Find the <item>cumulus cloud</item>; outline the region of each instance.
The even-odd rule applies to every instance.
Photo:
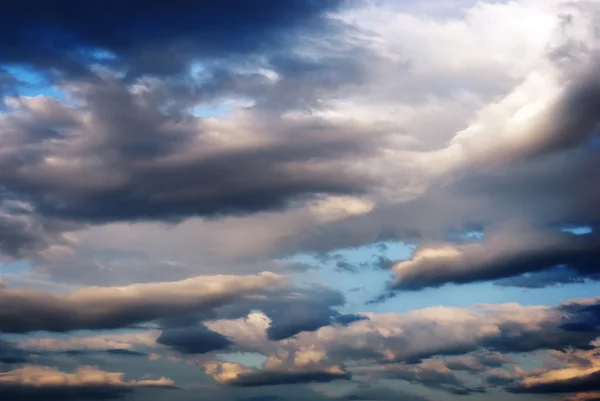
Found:
[[[4,287],[0,288],[0,298],[7,307],[0,314],[0,331],[18,333],[34,331],[67,331],[81,329],[100,329],[117,328],[158,319],[176,314],[181,314],[213,308],[245,295],[279,285],[281,278],[273,273],[265,273],[255,276],[201,276],[177,282],[138,284],[121,287],[87,287],[68,294],[54,294],[28,290],[12,290]]]
[[[106,372],[94,367],[79,367],[72,373],[65,373],[54,368],[34,365],[26,365],[0,374],[0,387],[2,394],[10,399],[35,400],[43,399],[48,400],[115,399],[119,399],[136,389],[142,388],[161,389],[173,389],[177,388],[172,380],[164,377],[159,379],[145,379],[125,381],[123,373]]]
[[[590,349],[599,331],[568,331],[562,327],[564,323],[580,316],[582,301],[572,301],[554,307],[536,306],[522,306],[517,304],[481,305],[471,308],[434,307],[401,314],[388,313],[384,314],[366,313],[367,320],[359,320],[346,325],[334,325],[323,327],[313,332],[303,332],[292,338],[277,342],[270,342],[266,334],[270,323],[266,316],[259,314],[250,315],[247,319],[223,320],[206,323],[209,328],[228,337],[237,344],[248,344],[248,350],[261,353],[269,357],[265,365],[297,366],[301,361],[312,364],[339,365],[358,362],[395,363],[415,364],[434,357],[461,355],[483,351],[495,353],[470,356],[466,358],[449,358],[444,361],[444,369],[477,373],[512,362],[504,353],[525,353],[542,350]],[[590,305],[597,303],[596,299],[584,300]]]
[[[355,379],[367,378],[372,380],[385,378],[410,382],[456,394],[484,393],[487,385],[512,386],[528,373],[512,366],[509,371],[499,369],[517,362],[506,354],[525,354],[536,351],[556,350],[555,356],[571,349],[570,363],[582,363],[575,355],[593,352],[599,331],[567,331],[562,326],[566,320],[577,318],[583,305],[596,305],[597,299],[570,301],[555,307],[523,306],[515,304],[493,305],[480,305],[473,308],[430,308],[402,314],[365,314],[370,319],[355,321],[346,325],[336,325],[323,327],[313,332],[303,332],[294,337],[279,341],[271,341],[267,335],[269,320],[263,315],[256,314],[244,319],[207,322],[208,328],[227,337],[243,350],[257,352],[268,357],[260,369],[231,362],[211,362],[205,365],[205,371],[219,382],[232,385],[247,386],[330,380],[352,374]],[[481,375],[482,383],[478,385],[470,380],[468,375]],[[523,383],[520,387],[510,387],[512,391],[529,391]],[[592,391],[595,389],[582,386],[568,391]],[[578,369],[596,373],[589,365]],[[336,376],[316,374],[334,371]],[[533,372],[543,378],[548,373]]]

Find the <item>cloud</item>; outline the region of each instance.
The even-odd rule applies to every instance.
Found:
[[[221,350],[226,348],[232,343],[224,336],[210,330],[204,326],[177,328],[163,330],[157,340],[159,344],[168,346],[182,353],[197,354],[201,354],[217,350]]]
[[[550,370],[538,375],[533,375],[526,377],[515,386],[508,388],[508,391],[515,393],[528,393],[543,394],[566,393],[591,392],[600,390],[600,367],[597,360],[593,360],[591,366],[581,367],[567,367],[560,369]]]
[[[538,231],[520,227],[510,227],[491,233],[481,242],[469,243],[461,245],[425,246],[417,249],[411,259],[397,263],[391,268],[397,275],[391,287],[400,290],[417,290],[429,287],[438,287],[449,283],[462,284],[500,279],[553,268],[563,264],[583,274],[596,272],[593,261],[600,256],[600,242],[596,234],[577,235],[556,231]]]
[[[161,333],[156,330],[149,330],[141,332],[99,334],[86,336],[70,335],[66,338],[42,337],[29,335],[24,339],[15,342],[19,349],[26,350],[33,353],[40,352],[89,351],[104,351],[115,349],[135,351],[135,349],[156,347],[156,340]]]
[[[327,27],[326,13],[338,9],[340,1],[318,2],[294,0],[285,4],[267,0],[250,5],[244,1],[229,0],[218,6],[181,1],[171,3],[155,2],[149,5],[139,1],[130,2],[125,6],[93,5],[77,0],[63,3],[60,8],[43,6],[34,9],[30,3],[16,4],[2,16],[3,36],[11,39],[0,50],[0,61],[33,66],[42,69],[54,69],[71,75],[84,73],[88,64],[97,63],[127,67],[134,73],[172,74],[180,72],[198,58],[227,57],[245,56],[267,50],[273,51],[293,43],[300,33],[324,33]],[[64,8],[71,11],[67,14],[63,13]]]
[[[453,358],[444,359],[445,366],[452,370],[460,371],[464,371],[472,373],[484,372],[490,368],[499,368],[505,364],[514,363],[515,361],[511,358],[500,353],[485,353],[485,354],[467,357]]]
[[[470,388],[465,381],[454,372],[441,360],[428,360],[416,365],[397,364],[377,366],[377,365],[361,369],[355,369],[352,373],[359,372],[367,375],[365,380],[374,380],[379,377],[391,380],[403,380],[415,384],[420,384],[426,387],[446,391],[452,394],[466,395],[474,393],[481,393],[485,392],[485,388],[481,387],[477,388]]]
[[[0,360],[23,363],[32,358],[90,357],[87,353],[114,353],[107,361],[128,354],[145,353],[203,366],[206,373],[183,398],[230,399],[268,399],[263,386],[277,399],[340,399],[328,393],[316,394],[310,388],[346,390],[341,400],[395,399],[406,395],[376,386],[355,386],[362,376],[399,381],[424,393],[474,394],[490,387],[536,393],[568,388],[574,397],[593,398],[594,365],[573,362],[593,347],[600,330],[597,299],[570,302],[553,307],[512,304],[425,308],[407,313],[361,313],[337,291],[303,284],[314,277],[335,277],[333,285],[371,288],[390,275],[379,270],[363,284],[347,282],[343,272],[368,273],[352,260],[364,251],[326,263],[337,264],[337,272],[303,271],[292,279],[301,287],[283,286],[272,275],[253,275],[261,271],[292,272],[291,254],[329,252],[393,239],[416,249],[412,257],[391,267],[387,253],[376,262],[395,273],[394,293],[485,281],[528,288],[581,283],[598,278],[600,202],[598,134],[600,95],[598,76],[598,6],[593,2],[533,1],[367,2],[258,0],[253,2],[132,1],[120,6],[87,4],[72,0],[51,9],[25,0],[0,16],[0,97],[0,253],[10,259],[25,259],[33,266],[30,275],[87,286],[71,293],[55,285],[50,292],[15,289],[36,283],[24,280],[0,287],[0,332],[29,333],[14,343],[0,344]],[[565,353],[532,372],[523,372],[513,361],[549,350]],[[78,335],[72,331],[145,327],[151,321],[153,330]],[[592,233],[579,236],[559,231],[560,226],[591,226]],[[67,332],[63,335],[31,335],[31,331]],[[475,230],[484,236],[478,243],[468,232]]]
[[[232,216],[236,218],[196,224],[215,233],[197,245],[226,266],[231,254],[280,256],[299,251],[332,249],[365,244],[383,238],[407,238],[411,232],[422,240],[470,223],[486,225],[505,220],[533,220],[541,225],[593,217],[598,193],[588,181],[596,158],[586,142],[593,135],[597,83],[593,73],[595,45],[589,12],[553,2],[550,6],[528,2],[467,4],[465,14],[447,16],[411,15],[409,8],[370,4],[352,10],[297,2],[265,13],[274,20],[297,8],[305,11],[292,19],[308,29],[320,32],[322,41],[300,40],[294,24],[276,25],[296,39],[272,55],[269,40],[260,50],[263,57],[251,58],[240,64],[235,57],[224,58],[203,48],[201,53],[222,62],[206,63],[194,77],[126,77],[114,72],[99,73],[96,81],[69,80],[60,87],[77,102],[8,99],[15,108],[4,123],[11,134],[0,180],[8,189],[8,195],[27,202],[33,211],[25,215],[38,224],[50,218],[84,227],[109,222],[180,221],[197,215],[203,218]],[[11,243],[6,252],[31,254],[57,240],[66,229],[32,231],[33,237]],[[198,118],[189,110],[232,99],[249,98],[250,107],[232,106],[230,114],[216,118]],[[241,247],[239,238],[246,227],[254,227],[258,235]],[[559,47],[571,62],[558,61],[547,53]],[[69,20],[63,28],[83,38],[89,37]],[[153,33],[179,42],[171,27]],[[190,41],[203,27],[181,25],[176,31],[189,29]],[[518,43],[499,37],[507,30],[523,40]],[[563,11],[571,13],[566,27],[557,16]],[[322,22],[351,29],[323,30]],[[127,58],[130,53],[113,44],[118,57]],[[572,42],[588,44],[586,49],[566,46]],[[147,226],[135,225],[127,230],[145,231]],[[333,9],[337,16],[320,18]],[[143,22],[149,10],[138,11]],[[59,17],[51,13],[43,17],[53,20]],[[154,42],[150,49],[165,50]],[[580,157],[584,146],[589,157]],[[520,21],[536,20],[535,26]],[[173,44],[178,53],[188,53]]]
[[[177,389],[172,380],[164,377],[156,380],[148,379],[125,381],[123,373],[104,372],[94,367],[79,367],[72,373],[65,373],[53,368],[33,365],[25,365],[10,371],[0,373],[0,388],[3,395],[9,399],[30,400],[58,400],[101,399],[119,399],[136,389],[142,388],[161,389]]]
[[[575,395],[575,396],[567,398],[563,401],[596,401],[600,400],[600,393],[579,393]]]
[[[597,332],[600,327],[600,304],[585,304],[579,306],[576,300],[567,306],[574,312],[570,319],[562,325],[562,328],[566,330],[575,332],[579,331],[584,332]]]
[[[271,321],[267,333],[269,339],[277,341],[293,336],[301,332],[314,331],[322,327],[330,324],[342,315],[332,308],[336,306],[341,306],[345,303],[345,299],[339,292],[324,288],[316,288],[305,293],[301,292],[291,294],[282,299],[281,302],[272,302],[260,309],[268,316]]]
[[[576,270],[562,265],[557,267],[537,272],[528,273],[518,276],[510,277],[498,280],[493,284],[504,287],[514,287],[532,289],[538,289],[556,285],[575,284],[582,284],[589,280],[598,280],[598,274],[586,275],[582,275]]]
[[[67,294],[55,294],[26,290],[13,290],[6,288],[0,288],[0,298],[7,307],[0,314],[0,331],[18,333],[34,331],[68,331],[82,329],[107,329],[125,327],[137,323],[146,322],[169,316],[210,309],[251,293],[260,291],[280,284],[280,277],[271,273],[263,273],[255,276],[201,276],[177,282],[138,284],[121,287],[89,287]]]
[[[527,353],[543,350],[591,349],[599,330],[581,331],[569,331],[562,327],[567,322],[581,319],[582,305],[595,305],[598,301],[594,299],[567,302],[554,307],[540,306],[522,306],[517,304],[479,305],[472,308],[435,307],[412,311],[404,314],[387,313],[383,314],[363,313],[368,319],[355,321],[347,325],[329,325],[312,332],[302,332],[291,338],[276,342],[270,341],[266,335],[270,322],[264,314],[252,314],[246,319],[212,321],[205,323],[210,330],[220,333],[233,341],[241,350],[261,353],[268,357],[265,367],[269,368],[273,366],[289,368],[300,366],[340,366],[346,364],[391,364],[396,363],[417,364],[435,357],[467,355],[463,358],[446,358],[441,366],[448,371],[454,370],[479,374],[492,368],[497,368],[512,361],[503,353]]]
[[[318,383],[325,383],[337,380],[347,380],[351,378],[350,374],[346,372],[338,367],[332,367],[324,369],[306,369],[282,370],[270,369],[258,370],[246,368],[239,364],[233,363],[209,363],[205,365],[205,372],[213,377],[217,382],[232,386],[247,387],[267,386],[317,382]]]
[[[423,396],[406,392],[380,385],[360,385],[355,390],[338,397],[329,397],[333,399],[350,401],[355,400],[376,400],[389,401],[397,399],[401,399],[407,401],[427,401],[430,399]]]
[[[0,338],[0,363],[9,364],[25,363],[27,361],[28,357],[27,353],[23,351],[10,342],[5,341]]]
[[[295,117],[258,109],[242,110],[224,119],[204,119],[182,111],[195,106],[193,100],[172,98],[162,93],[165,83],[144,80],[128,85],[106,76],[98,83],[73,83],[66,89],[77,102],[77,107],[45,96],[12,99],[10,112],[0,116],[0,127],[10,133],[2,137],[4,152],[0,156],[1,180],[5,196],[0,208],[7,211],[0,221],[8,229],[15,226],[22,235],[12,236],[3,246],[7,254],[20,256],[61,243],[61,234],[91,224],[126,221],[180,221],[194,216],[213,217],[234,216],[289,208],[296,202],[319,195],[351,195],[364,193],[376,182],[366,171],[352,167],[351,162],[357,157],[371,157],[377,154],[377,145],[364,135],[379,135],[382,129],[349,121],[337,122],[314,116]],[[321,211],[318,218],[335,214],[336,218],[369,211],[350,203],[350,209]],[[9,203],[24,205],[19,210],[9,209]],[[52,144],[61,141],[60,148]]]
[[[317,330],[321,327],[336,323],[345,324],[337,319],[348,320],[346,324],[358,319],[358,317],[344,315],[337,310],[347,302],[340,292],[321,285],[299,287],[291,286],[283,286],[279,288],[274,288],[257,296],[232,301],[226,305],[215,308],[204,314],[189,315],[181,318],[163,319],[163,327],[191,327],[192,331],[196,330],[196,323],[203,320],[209,327],[220,326],[220,322],[228,322],[225,324],[232,324],[234,319],[242,319],[248,317],[263,316],[256,321],[267,325],[266,334],[269,340],[277,341],[292,337],[302,332],[308,332]],[[260,314],[255,313],[260,310]]]

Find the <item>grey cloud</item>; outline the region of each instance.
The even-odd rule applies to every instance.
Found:
[[[485,353],[485,354],[473,356],[457,358],[449,358],[444,361],[445,366],[452,370],[460,371],[464,371],[472,373],[480,373],[492,368],[498,368],[506,364],[516,362],[508,356],[498,353]]]
[[[123,327],[175,315],[210,309],[244,296],[279,284],[280,277],[269,273],[253,276],[202,276],[177,282],[138,284],[122,287],[88,287],[69,294],[55,294],[26,290],[16,290],[0,287],[0,298],[6,307],[0,313],[0,331],[20,333],[32,331],[67,331],[81,329],[107,329]]]
[[[148,379],[125,381],[122,373],[105,372],[93,367],[81,367],[72,373],[65,373],[53,368],[31,365],[26,365],[7,372],[0,373],[0,390],[6,399],[11,400],[85,400],[120,399],[136,389],[145,388],[156,389],[177,389],[172,380],[165,378],[154,380]]]
[[[487,372],[485,376],[485,382],[492,386],[505,387],[509,385],[513,385],[517,379],[516,375],[515,375],[504,370],[495,369]]]
[[[519,393],[548,394],[573,393],[577,392],[596,391],[600,390],[600,371],[592,371],[594,372],[580,374],[573,377],[563,378],[557,378],[553,380],[534,381],[526,384],[522,384],[508,388],[508,392]]]
[[[175,74],[184,70],[191,61],[216,57],[234,58],[254,53],[274,52],[295,42],[301,33],[321,34],[337,27],[328,23],[323,14],[340,8],[340,1],[317,2],[293,0],[284,4],[276,1],[263,0],[250,4],[244,1],[230,0],[217,4],[184,0],[166,3],[161,1],[146,2],[132,1],[125,5],[91,4],[78,0],[70,0],[53,7],[26,2],[9,6],[0,20],[2,36],[7,39],[0,49],[0,61],[29,65],[44,70],[58,69],[62,73],[80,75],[86,73],[88,63],[100,63],[130,68],[131,73]],[[115,57],[104,57],[95,50],[110,51]]]
[[[565,330],[575,332],[587,332],[596,333],[600,331],[600,302],[579,306],[576,301],[564,307],[569,312],[569,317],[567,320],[561,327]]]
[[[241,398],[236,401],[277,401],[285,399],[279,396],[273,395],[261,395],[263,396],[258,396],[242,398]]]
[[[368,317],[366,316],[355,314],[342,314],[333,318],[333,321],[338,324],[347,325],[351,324],[354,322],[365,320],[368,320]]]
[[[564,399],[564,401],[599,401],[600,399],[600,393],[595,392],[593,393],[579,393],[575,396]]]
[[[552,358],[546,361],[542,367],[529,371],[515,370],[513,374],[514,381],[505,388],[512,393],[557,394],[579,393],[573,398],[577,399],[580,394],[584,400],[584,393],[599,390],[598,379],[600,372],[598,361],[600,354],[598,347],[587,351],[572,351],[565,353],[554,352],[550,354]],[[599,345],[596,341],[594,345]]]
[[[343,295],[338,292],[325,288],[315,288],[303,297],[291,296],[282,299],[278,302],[270,302],[260,309],[271,319],[271,324],[267,331],[268,338],[276,341],[288,338],[301,332],[311,331],[315,331],[322,327],[330,324],[341,316],[333,307],[343,305],[345,302]]]
[[[330,363],[346,363],[350,361],[375,361],[379,363],[396,363],[417,364],[437,356],[447,356],[468,354],[473,352],[527,353],[540,350],[592,349],[592,342],[600,335],[598,329],[585,331],[570,331],[563,329],[563,324],[578,317],[581,312],[568,304],[551,307],[526,307],[513,304],[499,305],[485,305],[472,309],[438,307],[415,311],[405,314],[367,314],[369,320],[354,322],[350,327],[338,326],[325,327],[314,333],[301,333],[291,346],[299,351],[316,345],[325,353],[324,360]],[[493,367],[509,361],[496,355],[473,361],[456,361],[453,367],[463,370],[486,370],[482,365]],[[452,366],[452,358],[448,358],[448,367]]]
[[[600,109],[600,81],[597,75],[597,60],[593,60],[587,71],[577,71],[576,76],[570,84],[566,86],[564,93],[558,102],[550,109],[548,115],[552,117],[545,121],[539,121],[539,128],[543,133],[539,140],[528,149],[523,149],[524,156],[538,156],[550,152],[572,148],[582,144],[592,136],[597,135],[597,128],[600,121],[599,115]]]
[[[62,351],[68,355],[74,355],[105,354],[119,356],[133,356],[138,357],[143,356],[147,356],[147,354],[143,352],[126,349],[118,348],[113,349],[101,350],[68,350]]]
[[[381,374],[385,377],[390,379],[403,380],[415,384],[420,384],[426,387],[445,391],[452,394],[469,395],[467,394],[486,392],[481,388],[469,387],[458,375],[451,370],[441,361],[430,361],[415,365],[392,365],[384,366]]]
[[[528,273],[518,276],[510,277],[498,280],[494,284],[499,286],[508,287],[515,287],[531,289],[537,289],[556,285],[575,284],[580,284],[585,282],[590,279],[593,280],[598,280],[598,275],[581,275],[577,270],[562,266],[532,273]]]
[[[236,379],[228,382],[227,384],[232,386],[247,387],[263,386],[284,385],[303,383],[325,383],[337,380],[349,380],[351,377],[349,373],[345,372],[309,371],[290,372],[264,371],[259,371],[255,373],[245,373],[238,375]]]
[[[179,328],[174,328],[163,330],[157,339],[157,343],[170,347],[180,352],[190,354],[203,354],[213,351],[225,349],[233,343],[222,335],[212,331],[202,325],[202,326]]]
[[[315,251],[328,252],[336,249],[353,247],[384,240],[403,241],[409,244],[427,245],[433,242],[448,242],[448,231],[453,230],[464,234],[476,229],[488,232],[511,221],[519,221],[528,223],[543,230],[550,227],[560,227],[566,225],[597,225],[600,219],[596,205],[600,202],[600,186],[588,177],[600,174],[598,146],[588,146],[525,161],[515,161],[508,167],[500,169],[489,169],[478,165],[450,179],[442,185],[433,187],[414,199],[396,204],[380,204],[368,215],[351,217],[322,227],[309,235],[298,234],[298,238],[288,242],[284,237],[276,247],[279,252]]]
[[[229,321],[225,320],[206,323],[209,328],[226,336],[235,342],[235,348],[261,353],[269,358],[271,364],[297,369],[300,362],[310,360],[312,365],[317,367],[357,363],[361,366],[372,364],[383,368],[388,365],[403,363],[407,373],[431,363],[431,357],[448,356],[436,362],[442,374],[453,370],[479,374],[514,361],[505,354],[552,350],[564,351],[572,349],[589,350],[594,347],[593,342],[600,333],[599,329],[574,331],[565,330],[564,324],[579,319],[581,315],[582,305],[592,306],[597,304],[597,300],[591,299],[581,303],[570,302],[553,307],[539,306],[521,306],[516,304],[482,305],[472,308],[453,308],[439,307],[413,311],[405,314],[364,314],[369,319],[355,321],[348,326],[342,325],[325,326],[314,332],[303,332],[281,342],[270,342],[266,334],[269,324],[265,315]],[[447,389],[452,392],[468,391],[475,392],[480,391],[479,387],[468,385],[461,390],[457,387]],[[224,370],[223,377],[230,377],[230,371]],[[458,359],[449,356],[467,355]],[[235,372],[243,372],[242,368],[236,367]]]
[[[0,339],[0,363],[11,364],[25,363],[28,359],[27,353],[15,346],[13,343]]]
[[[48,175],[12,177],[7,172],[5,178],[16,193],[14,197],[27,199],[43,214],[85,223],[94,222],[144,220],[179,220],[195,215],[208,217],[246,214],[285,208],[291,201],[320,193],[364,193],[379,181],[347,169],[355,159],[365,157],[384,145],[371,137],[368,142],[362,138],[382,129],[389,132],[392,128],[373,125],[357,129],[353,123],[332,123],[333,119],[313,117],[310,121],[327,126],[338,134],[355,128],[357,138],[332,136],[338,140],[287,142],[298,135],[285,135],[289,130],[298,133],[313,130],[304,124],[284,122],[268,113],[255,115],[268,121],[257,128],[284,140],[265,149],[254,149],[216,155],[208,160],[188,160],[184,163],[156,168],[152,163],[166,154],[179,156],[189,143],[188,116],[181,110],[224,93],[246,94],[258,102],[252,112],[297,107],[297,98],[305,96],[312,107],[324,92],[326,97],[355,84],[365,84],[365,55],[356,51],[339,51],[335,48],[331,56],[312,59],[292,52],[268,56],[265,65],[281,75],[280,82],[271,83],[263,73],[240,73],[221,66],[207,66],[209,77],[207,86],[194,82],[188,94],[184,84],[165,85],[151,96],[133,96],[133,102],[126,93],[109,94],[109,89],[93,98],[96,119],[120,123],[95,125],[91,131],[111,131],[113,135],[96,135],[103,145],[84,152],[73,151],[69,156],[109,155],[108,166],[120,167],[121,177],[102,164],[92,170],[106,173],[93,182],[108,180],[112,186],[91,189],[66,175],[60,184],[52,185]],[[598,193],[588,179],[596,169],[590,164],[598,155],[588,154],[585,163],[579,153],[571,153],[560,161],[552,151],[576,147],[589,138],[593,117],[596,94],[587,92],[595,77],[584,76],[583,80],[567,88],[565,97],[552,114],[559,120],[533,147],[543,157],[511,162],[511,168],[494,171],[475,165],[462,183],[460,177],[452,177],[450,187],[435,188],[418,199],[398,205],[385,205],[366,216],[321,226],[305,236],[301,233],[276,237],[271,253],[279,255],[299,250],[319,250],[370,243],[382,237],[407,238],[407,233],[416,233],[426,239],[441,231],[472,222],[483,225],[512,218],[534,220],[542,224],[578,220],[597,214]],[[150,98],[169,99],[176,105],[156,104],[146,109],[129,103],[146,102]],[[32,167],[47,151],[28,152],[29,160],[18,165]],[[325,171],[312,171],[305,162],[316,158],[323,162]],[[177,129],[166,129],[158,133],[156,126],[177,121]],[[574,142],[562,139],[571,128],[578,130]],[[388,178],[394,185],[401,186],[406,177]],[[124,160],[144,161],[143,167],[127,165]],[[206,183],[218,177],[220,182],[207,187]],[[205,122],[197,131],[210,131]],[[101,103],[115,104],[116,112]],[[166,117],[155,110],[170,110]],[[583,101],[585,108],[574,107]],[[172,100],[180,95],[185,100]],[[24,154],[20,147],[15,153]],[[393,174],[386,170],[381,175]]]
[[[171,98],[155,97],[152,87],[134,92],[111,79],[98,83],[79,84],[73,93],[84,106],[76,108],[48,99],[39,98],[22,101],[18,114],[2,117],[0,123],[10,134],[2,138],[4,151],[0,158],[0,182],[8,200],[25,204],[29,208],[20,215],[40,221],[53,219],[63,223],[80,224],[146,220],[175,221],[194,216],[213,217],[245,214],[285,208],[292,202],[320,194],[345,194],[364,193],[375,181],[369,175],[349,167],[354,157],[368,157],[377,153],[377,146],[367,134],[378,134],[379,128],[329,121],[320,117],[286,118],[272,112],[258,111],[244,113],[232,124],[206,121],[189,115],[176,116],[162,110]],[[14,252],[39,238],[31,233],[32,239],[12,237],[5,247]],[[239,138],[239,145],[235,147],[213,135],[221,130],[232,142]],[[59,148],[51,144],[58,140],[62,143]]]
[[[583,274],[596,272],[595,260],[600,256],[600,242],[597,234],[576,235],[549,230],[536,232],[525,227],[510,227],[496,233],[491,233],[481,242],[459,245],[448,244],[443,246],[424,246],[416,250],[412,258],[398,263],[392,268],[397,275],[392,287],[399,290],[417,290],[429,287],[438,287],[448,283],[461,284],[505,278],[529,272],[534,272],[555,267],[559,265],[567,265]]]
[[[393,389],[389,387],[381,385],[364,384],[359,386],[351,392],[336,398],[331,398],[335,400],[356,401],[368,400],[389,401],[400,399],[404,401],[428,401],[429,399],[423,396]]]
[[[263,292],[260,297],[248,297],[199,313],[190,314],[161,320],[162,326],[167,329],[171,327],[179,328],[192,327],[192,331],[198,321],[245,318],[252,311],[262,311],[270,320],[270,324],[265,333],[270,341],[276,341],[284,340],[303,332],[313,332],[324,326],[332,324],[348,324],[365,318],[363,317],[343,314],[336,309],[345,304],[345,298],[340,292],[319,285],[304,287],[284,287]],[[243,347],[244,343],[238,345]]]
[[[19,205],[14,203],[0,201],[0,253],[16,258],[21,258],[38,252],[42,252],[50,247],[55,245],[60,246],[68,245],[68,241],[63,237],[62,233],[75,227],[74,225],[63,222],[59,220],[46,218],[34,212],[21,209]]]

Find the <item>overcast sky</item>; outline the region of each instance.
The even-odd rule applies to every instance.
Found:
[[[439,401],[478,400],[599,401],[600,392],[600,0],[106,0],[20,1],[1,7],[0,24],[0,399],[10,401],[162,400],[303,401]]]

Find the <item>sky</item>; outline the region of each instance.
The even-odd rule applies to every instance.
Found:
[[[600,401],[600,392],[600,32],[600,0],[226,0],[20,1],[2,7],[0,20],[0,399],[8,401],[168,400],[287,401]]]

